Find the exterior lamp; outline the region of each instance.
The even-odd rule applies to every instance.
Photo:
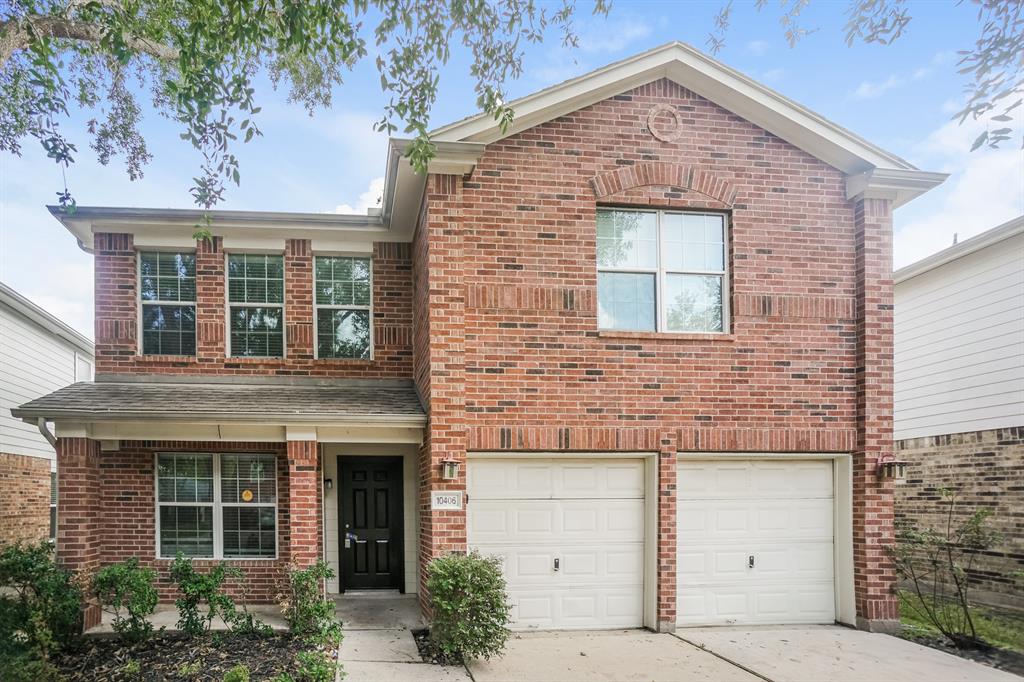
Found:
[[[449,458],[441,460],[442,472],[442,480],[455,480],[458,478],[459,466],[460,462],[456,459]]]
[[[326,490],[332,490],[333,488],[333,480],[330,478],[325,478],[324,481],[324,486]]]
[[[877,475],[879,479],[886,480],[892,480],[899,484],[905,483],[906,479],[906,462],[897,460],[894,455],[888,455],[880,459],[877,466]]]

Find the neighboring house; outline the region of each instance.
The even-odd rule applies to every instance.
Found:
[[[93,347],[90,341],[67,325],[6,285],[0,282],[0,547],[19,541],[32,542],[54,537],[56,517],[56,471],[54,447],[44,437],[35,422],[27,423],[11,416],[10,409],[78,381],[91,381],[93,377]]]
[[[364,216],[213,211],[212,242],[192,239],[200,211],[85,207],[57,217],[95,258],[97,381],[63,389],[13,410],[19,418],[54,420],[62,475],[58,549],[67,565],[83,571],[134,555],[164,574],[174,553],[237,561],[248,570],[252,598],[271,601],[284,567],[326,557],[340,572],[330,591],[389,587],[424,595],[424,565],[434,556],[473,549],[503,556],[516,628],[674,627],[693,624],[835,622],[886,629],[898,619],[893,572],[882,547],[893,535],[893,482],[879,477],[878,458],[891,455],[891,210],[943,181],[946,175],[924,172],[687,46],[673,42],[516,101],[516,121],[505,131],[486,114],[435,130],[436,153],[425,176],[414,173],[403,153],[407,141],[391,140],[381,211]]]
[[[991,524],[1004,538],[994,550],[975,555],[971,576],[977,581],[976,599],[994,604],[1024,606],[1020,579],[1012,574],[1024,570],[1024,215],[895,272],[895,435],[899,457],[908,463],[907,485],[897,488],[897,519],[945,530],[947,508],[940,494],[941,489],[955,491],[957,508],[965,514],[984,507],[992,510]]]

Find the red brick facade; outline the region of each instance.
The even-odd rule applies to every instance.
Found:
[[[197,358],[145,357],[137,355],[135,257],[131,235],[96,235],[97,373],[412,378],[429,414],[419,466],[421,600],[426,601],[422,570],[432,557],[467,548],[465,511],[431,512],[430,490],[466,490],[466,456],[476,451],[657,452],[657,625],[670,630],[676,621],[676,462],[685,452],[848,453],[853,455],[856,608],[862,625],[895,619],[894,576],[881,547],[892,538],[892,489],[875,479],[875,463],[891,446],[891,209],[888,200],[847,200],[844,173],[670,81],[662,79],[490,144],[470,176],[429,175],[412,244],[375,243],[373,261],[375,353],[372,362],[313,359],[312,246],[307,240],[288,240],[286,247],[286,360],[226,358],[224,352],[224,255],[220,240],[201,246],[197,259],[199,340]],[[720,335],[607,332],[597,329],[596,211],[599,205],[712,210],[728,217],[729,332]],[[64,539],[87,544],[69,552],[84,569],[134,553],[153,561],[152,451],[175,444],[134,443],[108,454],[76,440],[63,442],[60,455],[75,469],[75,504],[104,512],[99,528],[80,517],[61,524]],[[279,506],[281,559],[266,563],[258,594],[269,595],[274,573],[288,559],[306,563],[323,552],[316,442],[247,446],[278,452],[282,485]],[[679,112],[684,132],[670,143],[655,139],[645,125],[654,106],[670,106]],[[451,457],[463,462],[458,480],[442,481],[440,462]]]
[[[7,453],[0,453],[0,547],[19,542],[37,543],[49,537],[50,521],[49,517],[50,501],[50,459]]]

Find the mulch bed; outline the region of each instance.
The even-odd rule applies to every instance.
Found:
[[[453,659],[448,657],[433,646],[430,640],[430,633],[429,629],[422,629],[412,631],[420,656],[424,662],[438,665],[455,666],[460,666],[464,663],[459,659]]]
[[[915,633],[906,637],[906,638],[916,643],[940,650],[944,652],[974,661],[1024,677],[1024,654],[1009,650],[995,647],[988,649],[958,649],[950,644],[945,638],[928,634]]]
[[[220,682],[226,672],[240,664],[248,666],[252,680],[269,680],[282,673],[295,673],[294,660],[296,653],[305,649],[302,643],[288,635],[278,635],[264,637],[214,635],[193,639],[170,635],[158,635],[143,643],[131,646],[111,637],[95,637],[86,639],[79,649],[62,655],[54,662],[69,682],[93,682],[177,680]]]

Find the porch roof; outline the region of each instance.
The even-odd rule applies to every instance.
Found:
[[[12,409],[13,417],[35,421],[39,419],[89,422],[138,420],[195,423],[222,423],[226,422],[304,424],[330,423],[377,424],[420,426],[426,422],[426,416],[412,384],[389,382],[335,382],[320,384],[157,382],[130,382],[101,381],[76,383]]]

